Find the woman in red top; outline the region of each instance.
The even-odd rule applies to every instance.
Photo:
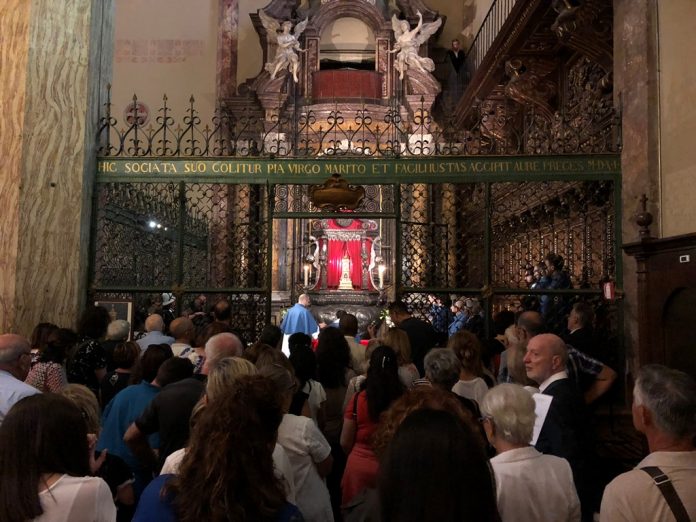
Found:
[[[340,442],[343,449],[348,456],[346,467],[341,485],[342,489],[342,505],[346,504],[357,494],[365,488],[375,488],[378,468],[378,461],[372,449],[372,437],[378,425],[380,416],[403,392],[404,388],[399,379],[397,355],[389,346],[379,346],[371,355],[366,378],[361,387],[360,391],[355,394],[346,407]]]

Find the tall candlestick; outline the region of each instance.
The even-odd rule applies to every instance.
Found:
[[[310,268],[309,265],[305,264],[304,267],[304,286],[307,287],[309,286],[309,272]]]
[[[387,268],[383,265],[381,263],[378,267],[379,285],[379,289],[381,290],[384,286],[384,273],[386,269]]]

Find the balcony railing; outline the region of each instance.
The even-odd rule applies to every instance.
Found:
[[[499,33],[504,24],[518,0],[494,0],[482,24],[466,54],[466,69],[471,76],[478,69]]]

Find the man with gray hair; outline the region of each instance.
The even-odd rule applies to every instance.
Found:
[[[104,355],[106,360],[108,372],[113,372],[116,368],[113,358],[114,351],[117,346],[128,340],[130,333],[130,324],[128,321],[121,319],[117,319],[110,322],[107,328],[106,340],[101,343],[104,350]]]
[[[243,344],[239,337],[233,333],[229,332],[223,332],[210,337],[205,346],[205,361],[202,370],[202,374],[207,375],[217,364],[222,359],[228,357],[240,357],[243,353]]]
[[[24,338],[15,334],[2,334],[0,338],[0,425],[11,407],[23,398],[39,393],[37,389],[23,382],[29,372],[31,360],[31,348],[29,342]]]
[[[448,348],[432,348],[425,356],[424,361],[425,377],[432,385],[441,388],[446,391],[451,392],[454,385],[458,382],[461,369],[461,365],[458,358],[452,350]]]
[[[136,341],[143,352],[152,344],[167,344],[171,346],[174,343],[175,339],[169,336],[164,335],[163,333],[165,325],[162,317],[158,314],[150,314],[145,321],[145,326],[147,333],[145,336]]]
[[[634,427],[646,436],[650,454],[639,463],[636,469],[620,475],[606,487],[602,500],[600,514],[600,521],[647,521],[664,522],[696,520],[696,448],[693,441],[696,436],[696,381],[686,373],[659,365],[647,365],[639,370],[634,388],[632,414]]]

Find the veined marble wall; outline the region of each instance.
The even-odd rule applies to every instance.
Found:
[[[29,6],[19,6],[27,3],[20,0],[9,0],[0,4],[0,86],[0,106],[4,117],[0,118],[0,210],[0,272],[0,332],[9,332],[14,327],[16,278],[19,236],[19,199],[20,195],[23,142],[21,138],[25,128],[24,121],[25,92],[28,56],[29,52]]]
[[[110,45],[103,46],[103,37],[110,41],[111,1],[107,0],[5,0],[0,7],[0,104],[3,115],[0,124],[0,286],[0,331],[28,334],[39,321],[51,321],[63,326],[74,326],[85,296],[92,179],[96,168],[95,160],[96,108],[100,101],[100,85],[111,65]]]

